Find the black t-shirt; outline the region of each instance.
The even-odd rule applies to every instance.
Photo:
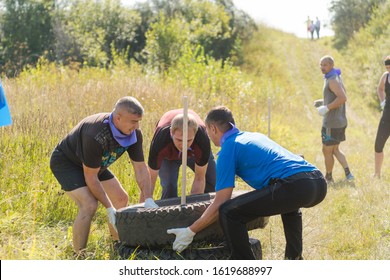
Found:
[[[127,151],[129,156],[133,161],[140,162],[144,161],[144,155],[142,145],[143,141],[142,132],[137,129],[136,131],[137,142],[129,147],[122,147],[113,137],[108,121],[110,113],[100,113],[87,117],[78,123],[64,139],[58,144],[58,148],[63,151],[66,156],[77,165],[81,166],[83,164],[91,168],[101,168],[100,172],[104,171],[126,151]]]

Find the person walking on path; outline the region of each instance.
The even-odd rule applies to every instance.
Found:
[[[311,36],[311,40],[314,40],[314,32],[316,28],[316,27],[313,21],[311,21],[309,29]]]
[[[183,109],[177,109],[166,112],[161,118],[157,124],[153,138],[150,146],[148,164],[151,177],[152,188],[154,189],[157,180],[157,176],[159,176],[162,189],[162,199],[164,199],[178,196],[178,182],[179,170],[182,163],[181,154],[182,156],[183,126]],[[191,194],[200,194],[206,192],[214,192],[215,182],[216,178],[215,163],[211,148],[209,137],[207,135],[205,126],[199,115],[190,109],[188,112],[187,165],[193,170],[195,174],[192,186]]]
[[[230,259],[247,260],[255,258],[250,246],[246,223],[258,217],[281,215],[286,240],[285,259],[302,259],[303,244],[302,237],[302,216],[301,207],[309,208],[315,206],[325,198],[327,191],[327,184],[321,172],[314,166],[301,157],[290,152],[273,141],[263,134],[241,131],[237,128],[231,111],[222,105],[211,110],[208,114],[205,121],[208,134],[215,146],[221,147],[217,161],[217,172],[216,197],[200,218],[186,228],[168,229],[167,233],[177,235],[173,244],[173,250],[181,252],[190,244],[197,233],[218,219],[232,254]],[[233,198],[231,198],[235,183],[236,175],[255,190]]]
[[[384,158],[383,148],[390,135],[390,102],[386,102],[386,100],[390,100],[390,55],[385,58],[384,63],[386,70],[381,77],[377,88],[377,92],[381,108],[383,111],[378,127],[377,133],[375,141],[375,170],[374,177],[379,178],[381,177],[381,169]]]
[[[317,16],[316,18],[315,26],[316,36],[317,34],[317,39],[319,39],[319,34],[321,26],[321,23],[319,19],[318,18]]]
[[[347,181],[353,181],[354,177],[349,168],[345,155],[339,148],[339,144],[346,139],[345,134],[347,125],[346,108],[345,104],[347,100],[346,92],[341,77],[341,70],[334,68],[334,59],[330,56],[323,56],[320,61],[320,67],[325,79],[323,90],[323,104],[317,108],[318,112],[323,118],[321,134],[322,132],[322,149],[325,161],[326,174],[325,177],[328,183],[333,183],[333,178],[332,173],[334,165],[334,156],[343,167]]]
[[[109,229],[114,242],[119,240],[116,228],[116,209],[128,206],[128,195],[119,181],[108,168],[113,163],[127,151],[133,166],[136,180],[141,191],[140,202],[145,201],[145,207],[158,207],[152,198],[152,192],[149,173],[146,165],[142,146],[143,140],[142,133],[138,126],[142,118],[144,110],[140,103],[134,97],[123,97],[117,101],[112,113],[100,113],[86,117],[78,123],[62,141],[57,145],[52,153],[50,161],[50,167],[54,175],[67,195],[75,202],[79,210],[73,226],[73,246],[76,256],[84,254],[88,239],[92,219],[97,211],[99,201],[106,208],[109,224]]]
[[[305,21],[307,33],[307,37],[309,37],[310,29],[310,28],[312,21],[309,16],[308,16],[306,21]]]

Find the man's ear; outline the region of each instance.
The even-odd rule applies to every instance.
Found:
[[[120,119],[120,115],[118,113],[114,113],[112,117],[113,121],[114,121],[118,122]]]

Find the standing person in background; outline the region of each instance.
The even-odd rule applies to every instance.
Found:
[[[3,126],[7,126],[12,124],[12,121],[11,116],[7,102],[2,84],[1,79],[0,81],[0,127]]]
[[[223,231],[228,245],[232,252],[231,259],[240,260],[254,260],[255,258],[250,246],[246,224],[257,217],[281,215],[286,242],[285,253],[285,259],[298,260],[303,259],[302,216],[301,207],[309,208],[315,206],[325,198],[327,191],[327,184],[322,174],[316,167],[309,163],[300,156],[294,154],[279,145],[261,133],[256,133],[241,131],[236,127],[232,112],[222,105],[211,110],[205,120],[208,134],[214,145],[221,148],[217,161],[217,174],[216,195],[214,200],[198,220],[184,228],[168,229],[167,233],[177,235],[173,244],[173,250],[181,252],[190,244],[197,233],[218,219]],[[236,184],[236,175],[255,190],[231,199]]]
[[[164,199],[178,196],[178,183],[179,169],[182,163],[181,154],[182,156],[183,134],[183,109],[177,109],[166,112],[161,118],[157,125],[150,147],[148,164],[151,177],[152,188],[154,188],[158,175],[162,188],[162,199]],[[206,192],[214,192],[215,180],[216,175],[214,158],[211,149],[210,141],[208,137],[204,123],[194,111],[188,110],[188,132],[187,145],[188,149],[187,154],[187,164],[195,173],[191,194],[200,194]]]
[[[381,108],[383,111],[379,124],[375,141],[375,170],[374,177],[380,178],[381,174],[381,169],[384,157],[383,148],[390,135],[390,102],[386,102],[386,100],[390,100],[390,55],[385,58],[384,63],[386,70],[381,77],[377,88],[377,92]]]
[[[109,227],[114,243],[119,241],[116,225],[116,209],[128,206],[128,195],[118,180],[108,168],[113,163],[127,151],[133,166],[136,180],[141,191],[140,202],[145,201],[145,207],[150,208],[159,207],[153,200],[149,173],[144,158],[142,145],[143,139],[142,133],[138,126],[142,118],[144,110],[140,103],[134,97],[124,97],[119,99],[111,113],[101,113],[89,116],[80,121],[60,143],[55,147],[50,160],[50,167],[54,175],[67,195],[77,204],[79,211],[73,226],[73,245],[76,256],[83,255],[87,244],[91,223],[100,202],[106,209],[109,223]]]
[[[310,28],[312,21],[309,16],[308,16],[306,21],[304,22],[306,23],[307,37],[309,37],[310,29]]]
[[[315,29],[317,37],[318,40],[319,38],[319,34],[321,26],[321,23],[319,19],[318,18],[317,16],[316,18]]]
[[[345,104],[347,100],[346,93],[341,77],[341,70],[334,68],[334,59],[330,56],[323,56],[320,61],[320,67],[325,79],[323,90],[323,104],[317,108],[319,114],[323,116],[322,131],[322,150],[324,155],[326,172],[325,178],[328,183],[333,183],[333,178],[332,173],[334,165],[334,156],[343,167],[347,181],[353,181],[354,177],[350,171],[345,155],[339,148],[339,143],[346,140],[345,133],[347,125],[346,108]]]
[[[311,40],[314,40],[314,32],[316,27],[315,26],[314,22],[312,20],[309,28],[311,36]]]

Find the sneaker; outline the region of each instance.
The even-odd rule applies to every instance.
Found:
[[[354,181],[355,178],[354,177],[352,174],[353,173],[349,173],[346,177],[346,179],[349,183],[350,182]]]

